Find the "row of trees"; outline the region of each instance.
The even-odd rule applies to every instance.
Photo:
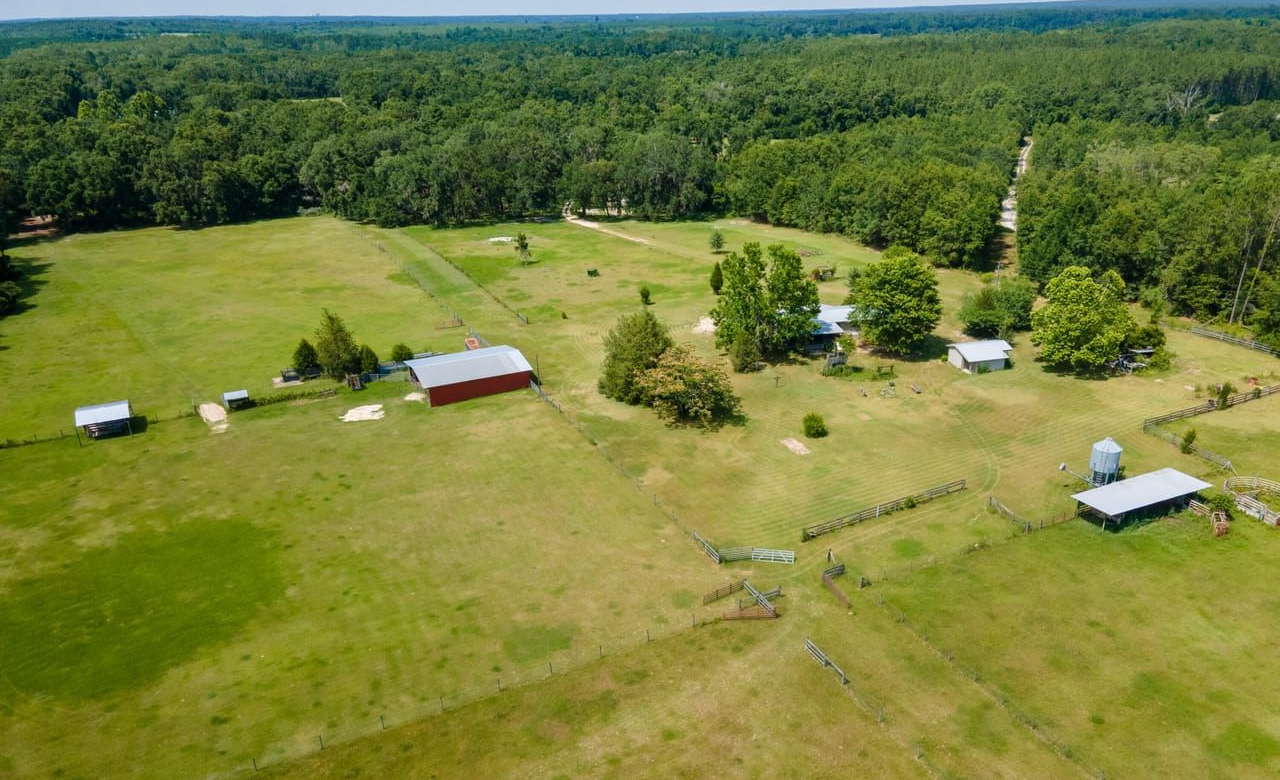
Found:
[[[667,327],[658,321],[647,308],[639,313],[622,317],[604,340],[606,355],[598,385],[599,391],[605,396],[628,404],[650,406],[663,418],[677,424],[712,425],[732,419],[739,413],[740,403],[724,371],[694,355],[688,346],[675,344]]]
[[[726,210],[785,225],[840,232],[877,245],[901,244],[944,265],[980,265],[1020,135],[1085,121],[1177,133],[1219,113],[1218,134],[1251,144],[1265,113],[1248,114],[1249,106],[1280,96],[1279,45],[1268,28],[1232,20],[1067,30],[1051,36],[989,31],[1010,28],[1037,30],[1085,20],[1134,17],[1128,11],[1020,10],[955,16],[831,16],[478,28],[427,32],[395,26],[200,22],[207,35],[161,38],[162,22],[68,28],[38,23],[6,30],[5,40],[22,42],[0,62],[0,182],[13,181],[16,201],[0,195],[0,207],[12,213],[51,213],[69,226],[95,228],[144,223],[200,225],[285,214],[310,205],[385,224],[442,223],[558,212],[565,201],[580,209],[621,208],[650,219]],[[984,29],[982,33],[868,38],[854,31],[919,29],[920,25]]]
[[[302,373],[317,367],[332,378],[341,379],[350,374],[376,372],[379,365],[379,358],[375,351],[367,344],[357,346],[356,340],[339,315],[324,308],[321,321],[314,334],[315,344],[303,337],[292,354],[292,366]],[[390,360],[395,361],[404,361],[412,358],[414,353],[406,344],[398,343],[391,349]]]

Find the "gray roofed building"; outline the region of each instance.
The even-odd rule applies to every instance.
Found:
[[[455,353],[450,353],[405,361],[412,380],[429,392],[431,405],[436,406],[488,394],[528,387],[534,369],[518,349],[505,345],[501,345]]]
[[[1119,520],[1129,513],[1181,500],[1201,490],[1209,488],[1211,484],[1170,468],[1165,468],[1072,495],[1072,498],[1108,519]]]
[[[126,400],[116,401],[79,407],[74,411],[75,427],[84,429],[91,438],[96,438],[125,433],[133,433],[131,421],[133,412],[130,402]]]
[[[966,372],[1003,370],[1007,366],[1008,354],[1013,347],[1005,340],[985,340],[981,341],[953,343],[948,345],[948,362]]]
[[[116,401],[79,407],[74,411],[75,423],[76,427],[80,427],[127,420],[132,416],[131,403],[127,400]]]

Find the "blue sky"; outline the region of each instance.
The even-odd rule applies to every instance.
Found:
[[[39,18],[213,15],[244,16],[378,15],[389,16],[434,16],[552,14],[596,14],[787,10],[901,7],[905,6],[971,4],[974,0],[773,0],[619,0],[613,3],[596,0],[482,0],[443,2],[436,0],[243,0],[36,0],[32,2],[5,0],[0,6],[0,19]]]

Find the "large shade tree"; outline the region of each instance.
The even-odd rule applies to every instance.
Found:
[[[1124,282],[1116,271],[1107,271],[1095,280],[1089,268],[1081,266],[1069,266],[1047,284],[1045,289],[1046,305],[1032,315],[1032,343],[1041,347],[1040,358],[1049,365],[1078,372],[1095,372],[1118,357],[1122,345],[1135,324],[1122,298]]]
[[[606,355],[598,385],[599,391],[607,397],[630,404],[648,403],[644,388],[638,383],[638,377],[645,371],[656,366],[659,358],[674,343],[667,329],[647,308],[636,314],[621,317],[604,339]]]
[[[851,278],[851,291],[847,301],[857,308],[864,339],[886,351],[899,354],[908,353],[922,343],[938,324],[942,312],[936,272],[924,258],[903,247],[892,247],[884,253],[882,261],[869,266],[861,273]]]

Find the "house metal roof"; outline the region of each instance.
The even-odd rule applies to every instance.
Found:
[[[813,317],[813,326],[811,331],[813,335],[839,335],[846,332],[846,327],[849,323],[852,315],[853,305],[838,305],[820,304],[818,313]]]
[[[983,340],[985,341],[966,342],[949,344],[948,347],[956,349],[964,360],[969,363],[983,362],[1006,359],[1012,348],[1005,340]]]
[[[1165,468],[1072,495],[1072,498],[1109,517],[1115,517],[1125,513],[1182,497],[1210,487],[1208,483],[1171,468]]]
[[[79,407],[74,412],[76,427],[126,420],[132,417],[131,405],[127,399],[99,404]]]
[[[507,345],[501,345],[455,353],[451,353],[405,361],[423,388],[440,387],[480,379],[507,375],[520,372],[531,372],[533,368],[519,350]]]

